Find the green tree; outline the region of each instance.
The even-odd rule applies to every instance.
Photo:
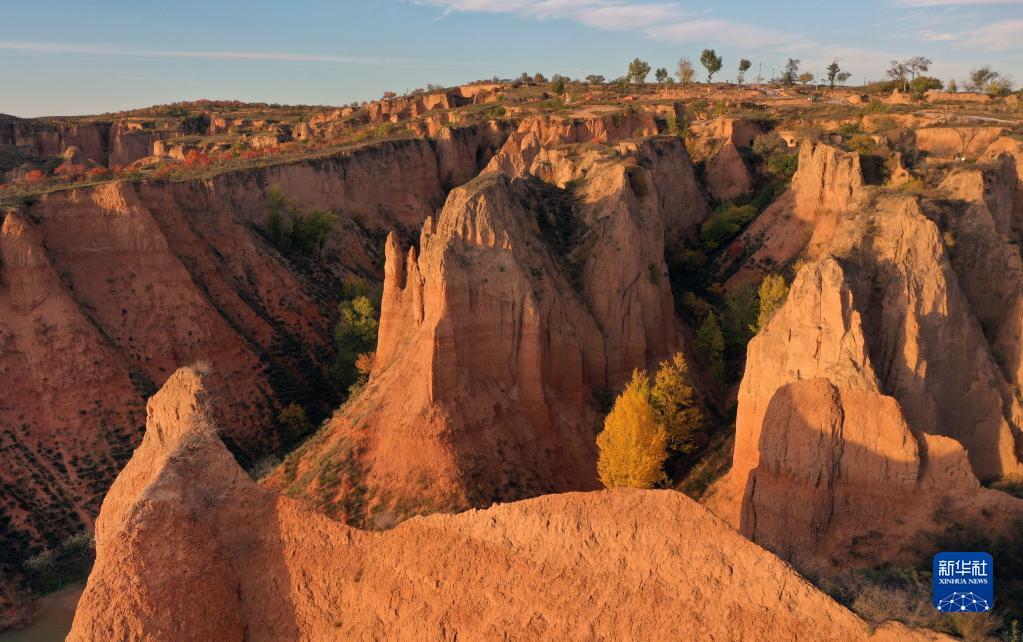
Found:
[[[707,71],[707,82],[710,83],[714,74],[718,72],[721,68],[723,63],[722,57],[716,54],[715,50],[711,49],[704,49],[700,57],[700,61]]]
[[[809,72],[804,72],[798,76],[799,82],[806,86],[809,82],[813,81],[814,77],[813,73]]]
[[[593,74],[586,76],[585,80],[589,84],[601,85],[605,83],[605,77],[602,75],[598,75]]]
[[[985,66],[971,70],[967,87],[969,91],[978,92],[984,92],[988,84],[998,79],[1002,75],[990,67],[986,65]]]
[[[665,477],[662,468],[667,455],[667,434],[663,426],[658,424],[653,406],[650,401],[650,387],[647,374],[637,370],[623,392],[618,397],[612,410],[605,419],[604,430],[596,437],[599,451],[597,466],[599,478],[606,488],[628,487],[637,488],[651,488]]]
[[[662,85],[666,84],[669,78],[669,74],[666,68],[662,67],[655,70],[655,78],[658,84]]]
[[[683,57],[678,62],[676,70],[676,75],[684,90],[691,84],[695,77],[696,70],[692,62],[687,57]]]
[[[379,322],[376,308],[367,295],[359,295],[351,299],[343,301],[339,307],[340,317],[335,329],[335,343],[337,355],[333,369],[335,382],[339,390],[347,391],[351,386],[359,381],[359,372],[356,363],[360,355],[371,352],[375,347]]]
[[[781,83],[788,86],[794,85],[797,81],[799,77],[800,60],[789,58],[783,71],[780,78]]]
[[[722,327],[726,348],[731,355],[742,355],[749,341],[756,331],[758,315],[757,290],[751,284],[738,288],[729,293],[725,298],[725,304],[722,317]]]
[[[712,312],[706,316],[697,333],[696,346],[698,351],[710,370],[716,381],[723,385],[726,381],[725,362],[724,357],[725,341],[716,314]]]
[[[268,192],[266,201],[268,214],[263,227],[266,236],[283,254],[292,255],[309,256],[322,250],[337,221],[337,216],[330,212],[319,210],[304,213],[297,207],[289,202],[279,188],[275,187]]]
[[[919,76],[911,81],[909,85],[911,91],[915,94],[923,94],[931,90],[939,90],[943,89],[944,85],[939,79],[927,76]]]
[[[566,79],[561,76],[556,74],[552,78],[550,87],[551,93],[557,96],[562,95],[565,91],[565,84]]]
[[[675,453],[684,453],[692,451],[696,447],[704,422],[704,413],[695,396],[693,388],[688,382],[688,366],[683,353],[677,353],[670,359],[660,363],[650,393],[651,399],[658,421],[666,431],[669,449]]]
[[[759,308],[756,331],[763,329],[774,313],[784,302],[788,294],[789,287],[781,275],[772,274],[767,276],[760,284],[758,291]]]
[[[737,78],[736,78],[738,86],[742,87],[746,74],[751,67],[752,63],[747,59],[741,59],[739,64]]]
[[[629,65],[628,70],[628,77],[633,83],[640,84],[644,83],[647,76],[651,70],[650,64],[636,57]]]
[[[841,71],[840,67],[837,61],[838,60],[834,60],[826,69],[830,89],[833,91],[837,77]]]

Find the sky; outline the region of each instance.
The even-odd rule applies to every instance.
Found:
[[[578,77],[596,73],[611,78],[623,75],[634,56],[671,70],[682,55],[696,61],[703,48],[713,48],[725,58],[719,79],[733,78],[740,57],[753,61],[752,78],[760,68],[765,79],[795,57],[805,69],[820,74],[834,58],[857,81],[882,78],[892,59],[923,55],[934,61],[929,74],[944,80],[965,78],[971,68],[987,64],[1023,83],[1023,0],[787,0],[772,2],[761,0],[376,0],[369,2],[338,0],[0,0],[0,112],[24,117],[99,113],[200,98],[303,104],[336,105],[377,98],[385,91],[403,92],[431,84],[454,85],[473,80],[540,72]]]

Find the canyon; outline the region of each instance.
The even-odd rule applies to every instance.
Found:
[[[951,101],[942,117],[910,103],[880,121],[857,104],[791,107],[792,96],[724,95],[719,112],[652,92],[624,98],[594,90],[568,107],[539,86],[481,83],[338,108],[267,112],[267,107],[202,104],[79,122],[0,121],[0,147],[16,148],[19,164],[8,168],[0,243],[0,463],[5,623],[24,621],[31,596],[25,562],[80,532],[95,533],[96,558],[69,639],[295,639],[409,637],[634,638],[943,639],[943,632],[864,618],[819,589],[841,572],[918,567],[950,527],[982,524],[993,536],[1011,537],[1023,522],[1023,500],[1011,491],[1023,474],[1023,254],[1023,128],[971,126],[955,112],[978,107]],[[692,450],[676,455],[660,490],[599,490],[596,437],[612,402],[636,370],[651,372],[678,353],[706,420]],[[355,281],[379,288],[379,318],[363,381],[346,392],[333,382],[346,286]],[[318,213],[329,213],[330,230],[304,253],[282,245],[269,222],[283,210],[292,229]],[[771,276],[788,288],[772,310],[756,291]],[[707,324],[724,328],[723,347],[709,352]],[[707,468],[714,469],[691,499],[682,492]],[[82,175],[52,169],[80,165],[99,171]],[[749,300],[760,302],[750,321],[739,313]],[[25,178],[48,167],[42,183]]]

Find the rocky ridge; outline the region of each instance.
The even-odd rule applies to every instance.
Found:
[[[742,538],[690,499],[670,491],[626,491],[554,496],[456,515],[413,519],[386,533],[362,532],[337,523],[257,486],[239,468],[211,428],[210,400],[199,373],[186,369],[178,371],[149,403],[146,437],[110,491],[97,524],[97,562],[78,608],[69,640],[178,640],[363,639],[402,638],[431,639],[515,637],[520,639],[669,638],[759,639],[896,640],[937,640],[943,637],[889,622],[872,632],[865,623],[818,591],[775,557]]]

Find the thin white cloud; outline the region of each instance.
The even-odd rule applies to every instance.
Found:
[[[985,49],[993,51],[1003,51],[1015,49],[1020,49],[1023,42],[1023,19],[998,21],[978,28],[966,30],[959,32],[938,32],[928,31],[920,34],[921,39],[932,42],[951,43],[958,46]]]
[[[416,4],[434,6],[444,10],[445,15],[455,12],[504,13],[544,20],[553,19],[567,19],[592,28],[610,31],[639,31],[657,40],[673,43],[713,40],[726,44],[743,45],[750,47],[777,47],[799,45],[800,39],[792,35],[743,23],[720,19],[711,19],[702,14],[688,12],[677,2],[659,2],[616,0],[413,0]]]
[[[96,55],[120,57],[196,59],[219,60],[300,62],[309,62],[343,64],[385,64],[396,61],[379,58],[276,52],[169,50],[138,49],[109,44],[89,44],[58,42],[0,41],[0,50],[50,54]]]
[[[896,5],[907,7],[936,7],[959,6],[998,5],[1023,4],[1023,0],[895,0]]]

